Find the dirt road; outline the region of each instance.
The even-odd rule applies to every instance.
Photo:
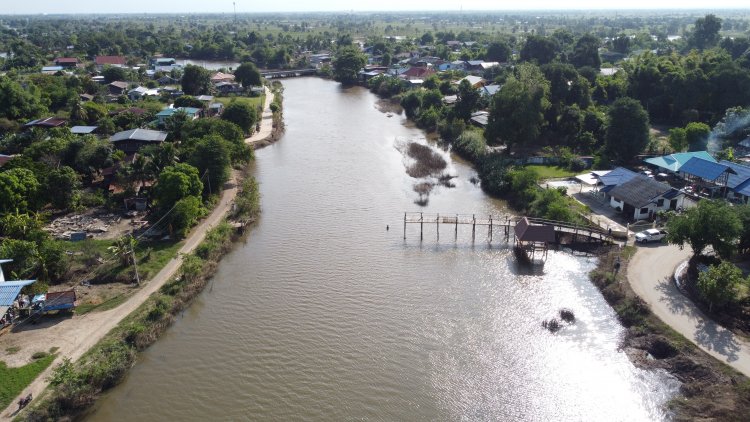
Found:
[[[245,139],[245,143],[255,146],[255,144],[263,141],[270,137],[273,131],[273,114],[270,108],[271,103],[275,97],[269,88],[265,86],[265,100],[264,107],[260,124],[260,130],[255,132],[253,135]]]
[[[673,281],[673,276],[677,266],[689,259],[692,252],[687,246],[683,251],[674,245],[661,245],[652,245],[638,246],[638,251],[628,265],[628,281],[633,289],[650,307],[652,311],[664,322],[705,351],[721,361],[731,366],[746,376],[750,376],[750,344],[719,325],[709,318],[688,298],[679,291]]]
[[[216,225],[227,213],[237,193],[237,188],[233,183],[234,179],[226,185],[219,203],[209,216],[193,229],[179,252],[177,257],[173,259],[143,287],[120,306],[107,311],[89,313],[82,316],[76,316],[24,328],[21,332],[10,333],[3,336],[2,343],[5,347],[12,345],[21,349],[25,353],[5,354],[0,351],[0,359],[13,368],[29,363],[29,356],[36,351],[46,351],[53,347],[58,347],[58,358],[12,402],[0,415],[0,421],[10,419],[17,406],[18,400],[30,392],[36,397],[40,397],[47,384],[46,380],[55,366],[65,357],[75,361],[91,348],[119,323],[124,318],[140,306],[152,293],[156,291],[174,275],[182,263],[182,255],[192,252],[204,238],[207,230]],[[266,86],[265,91],[265,101],[260,130],[246,139],[246,143],[252,144],[265,140],[273,133],[273,117],[270,106],[274,98],[273,94]]]
[[[149,296],[163,285],[174,275],[181,265],[183,255],[191,252],[201,243],[209,229],[218,224],[230,209],[237,193],[237,187],[233,180],[226,184],[219,203],[208,217],[192,230],[176,257],[171,260],[150,280],[138,291],[121,305],[108,311],[96,312],[61,320],[52,326],[29,327],[18,332],[10,333],[3,336],[3,343],[12,342],[19,345],[25,351],[32,353],[36,351],[45,351],[54,346],[59,348],[56,360],[12,402],[0,415],[0,420],[9,420],[16,409],[18,400],[30,392],[36,397],[40,397],[47,384],[46,380],[55,366],[65,357],[75,361],[96,344],[123,319],[144,303]]]

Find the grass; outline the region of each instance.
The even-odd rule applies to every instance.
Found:
[[[109,310],[117,307],[128,299],[129,295],[124,294],[120,294],[110,298],[103,302],[97,304],[91,303],[85,303],[77,306],[74,312],[78,315],[82,315],[94,311],[99,312]]]
[[[55,355],[47,355],[26,365],[15,368],[9,368],[5,363],[0,361],[0,409],[6,408],[11,402],[16,397],[43,371],[50,365],[55,358]]]
[[[567,169],[556,166],[536,165],[527,165],[526,167],[534,170],[538,174],[540,179],[562,178],[575,176],[578,173]]]
[[[246,103],[255,109],[256,109],[264,104],[264,95],[256,97],[245,97],[241,96],[231,97],[215,97],[215,101],[221,102],[225,107],[229,104],[234,101],[238,102],[242,102]]]

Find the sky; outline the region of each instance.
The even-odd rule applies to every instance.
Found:
[[[659,1],[647,0],[633,0],[618,3],[599,0],[527,0],[522,2],[503,0],[413,0],[409,1],[397,0],[361,1],[351,0],[265,0],[235,0],[237,13],[266,12],[322,11],[350,12],[373,11],[416,11],[439,10],[443,11],[474,10],[518,10],[607,9],[625,8],[630,9],[698,9],[705,10],[730,9],[749,9],[750,3],[746,0],[663,0]],[[171,1],[139,0],[110,1],[106,0],[65,1],[55,0],[0,0],[0,14],[115,13],[233,13],[233,0],[175,0]]]

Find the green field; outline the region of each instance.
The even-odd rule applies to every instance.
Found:
[[[0,409],[6,408],[11,402],[17,396],[44,370],[51,364],[55,357],[54,355],[47,355],[28,364],[17,368],[8,368],[5,362],[0,361]]]
[[[567,169],[556,166],[538,165],[527,165],[526,167],[534,170],[539,175],[540,179],[562,178],[575,176],[578,172],[574,172]]]
[[[264,104],[264,96],[254,97],[244,97],[238,96],[236,97],[215,97],[215,101],[221,102],[226,106],[234,101],[246,103],[252,107],[256,109]]]

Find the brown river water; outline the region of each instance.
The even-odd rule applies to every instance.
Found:
[[[444,228],[438,241],[433,227],[426,227],[424,241],[420,242],[418,226],[411,226],[403,239],[403,211],[492,214],[507,214],[502,202],[488,197],[469,180],[477,174],[471,167],[443,152],[455,187],[436,186],[424,208],[415,204],[414,180],[404,172],[409,163],[398,147],[407,142],[429,143],[421,131],[409,125],[400,114],[389,116],[377,108],[377,97],[361,88],[342,89],[337,83],[315,78],[284,80],[285,133],[279,142],[258,152],[254,170],[262,191],[262,216],[246,241],[224,258],[208,287],[155,345],[144,352],[124,383],[105,395],[87,417],[88,421],[173,421],[243,420],[284,421],[560,421],[668,420],[663,404],[674,394],[678,384],[666,374],[636,369],[617,347],[623,331],[611,309],[586,277],[596,259],[564,252],[551,252],[543,269],[528,270],[518,265],[511,250],[498,234],[489,244],[482,229],[472,244],[470,228],[460,228],[457,240],[450,229]],[[573,310],[578,321],[553,335],[541,328],[541,323],[565,307]]]

